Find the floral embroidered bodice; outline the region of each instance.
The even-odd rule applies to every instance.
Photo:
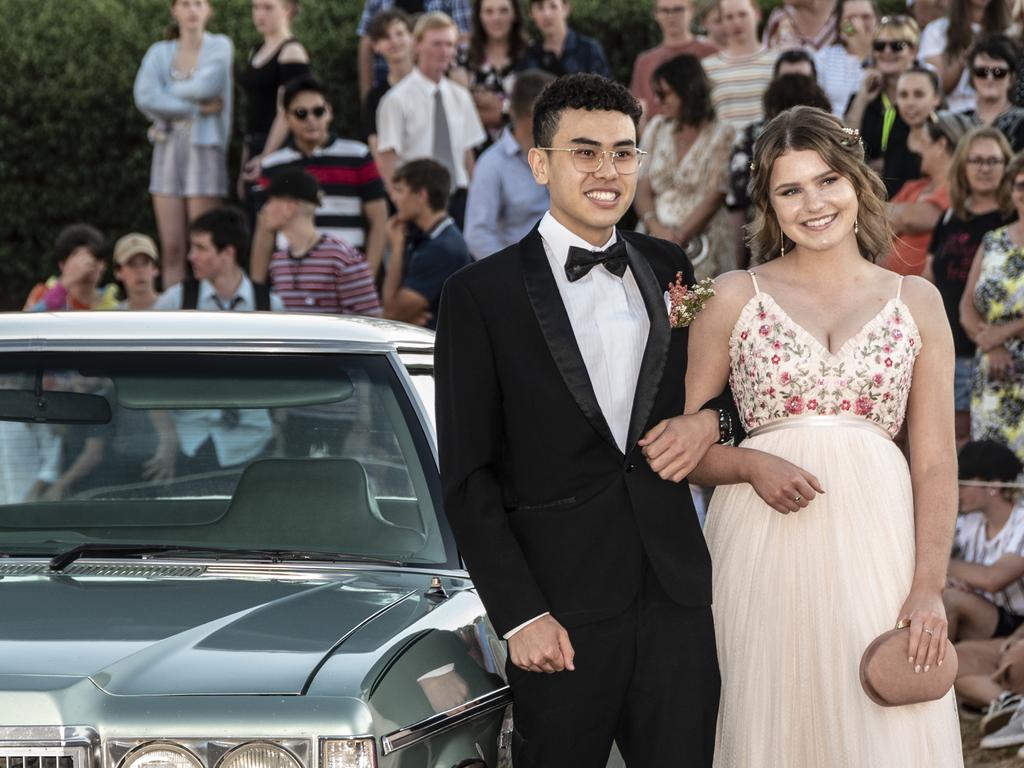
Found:
[[[834,353],[825,348],[820,341],[789,317],[770,295],[759,290],[742,309],[730,337],[730,384],[746,431],[791,416],[836,415],[858,416],[876,423],[895,437],[905,418],[914,362],[921,346],[920,334],[907,306],[897,294]]]

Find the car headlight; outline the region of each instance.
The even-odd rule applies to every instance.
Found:
[[[376,761],[374,739],[325,739],[321,741],[321,757],[320,768],[376,768]]]
[[[120,768],[204,768],[200,760],[189,751],[177,745],[164,742],[150,742],[133,751],[126,755]]]
[[[304,768],[299,760],[284,748],[267,742],[251,742],[235,748],[223,756],[218,764],[218,768]]]

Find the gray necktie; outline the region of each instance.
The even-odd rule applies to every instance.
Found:
[[[456,187],[455,172],[455,161],[450,138],[449,127],[440,88],[435,90],[434,99],[433,148],[433,158],[446,167],[450,175],[450,191],[454,191]]]

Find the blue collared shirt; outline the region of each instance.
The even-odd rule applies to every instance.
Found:
[[[506,127],[498,140],[479,157],[469,189],[465,218],[465,240],[474,259],[484,258],[522,239],[542,217],[549,207],[548,188],[535,182],[524,152],[514,137],[510,128]]]
[[[539,68],[549,72],[557,77],[568,74],[585,73],[594,73],[608,78],[612,77],[610,67],[602,47],[596,39],[579,34],[570,28],[567,32],[561,56],[543,48],[543,41],[539,39],[532,42],[524,55],[521,67],[523,70]]]

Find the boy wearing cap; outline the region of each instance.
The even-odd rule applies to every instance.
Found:
[[[139,233],[130,233],[120,238],[115,244],[113,256],[115,267],[115,277],[123,286],[126,298],[117,305],[119,310],[151,310],[161,294],[156,289],[156,281],[159,276],[159,257],[155,243],[149,236]]]
[[[270,285],[276,295],[280,297],[288,311],[295,312],[380,316],[382,311],[379,297],[369,265],[364,255],[341,239],[319,232],[315,224],[315,214],[321,199],[321,191],[315,177],[300,168],[286,168],[275,174],[266,190],[267,202],[260,211],[257,221],[257,238],[273,241],[279,233],[288,244],[287,249],[277,249],[272,255],[269,268]]]

